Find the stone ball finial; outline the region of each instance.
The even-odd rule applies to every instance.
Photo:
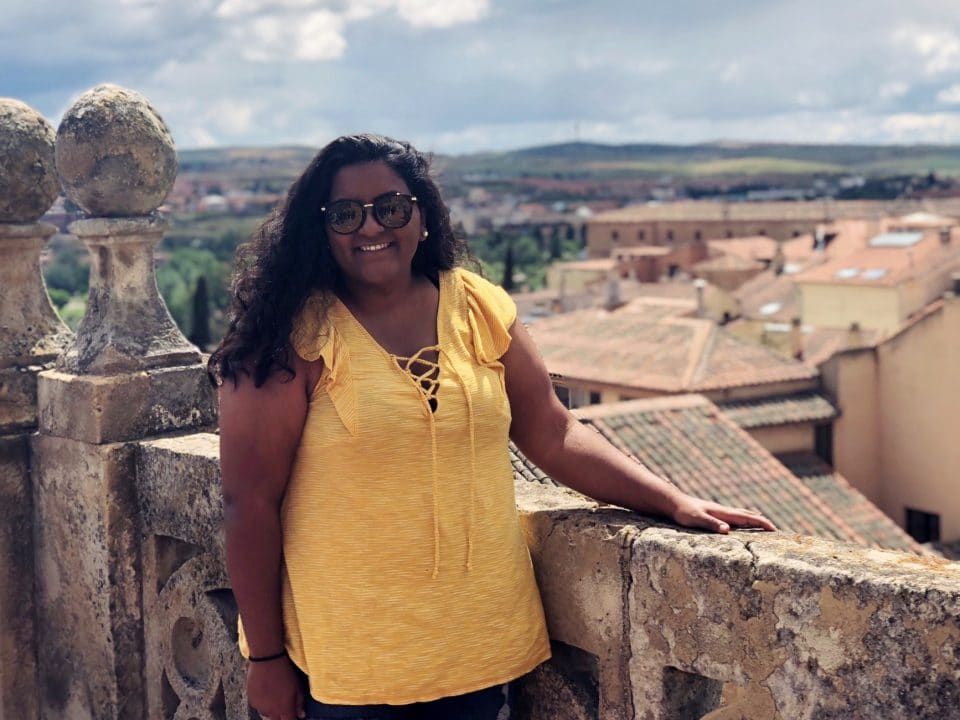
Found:
[[[9,98],[0,98],[0,223],[25,224],[36,222],[51,206],[60,192],[54,160],[54,148],[55,132],[51,124],[36,111],[20,101]]]
[[[131,90],[108,84],[95,87],[83,94],[64,115],[56,135],[56,166],[66,196],[90,214],[102,217],[124,217],[146,215],[159,207],[173,186],[177,170],[177,159],[172,136],[162,118],[143,95]]]

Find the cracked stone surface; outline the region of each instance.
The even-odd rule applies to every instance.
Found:
[[[105,84],[96,87],[83,94],[65,114],[56,135],[56,166],[65,194],[80,207],[94,216],[113,217],[146,215],[159,207],[171,189],[177,172],[177,159],[172,137],[163,119],[142,94],[113,85]]]
[[[52,125],[36,111],[20,101],[9,98],[0,98],[0,223],[26,224],[35,222],[49,209],[57,197],[60,188],[57,176],[54,157],[54,143],[56,135]]]
[[[567,491],[518,487],[518,499],[543,596],[551,637],[598,656],[598,706],[585,716],[583,707],[552,705],[555,720],[586,717],[627,717],[645,720],[672,720],[687,716],[716,720],[809,720],[870,717],[954,718],[960,705],[960,563],[890,551],[867,549],[782,533],[737,532],[724,536],[684,530],[624,511],[599,507]],[[558,697],[558,686],[568,684],[562,695],[579,698],[576,676],[555,656],[555,668],[530,682],[524,692]],[[620,648],[604,663],[603,650]]]

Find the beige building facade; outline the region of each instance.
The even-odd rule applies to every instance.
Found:
[[[597,214],[587,221],[587,249],[590,257],[607,257],[615,248],[642,245],[677,245],[715,239],[754,236],[763,236],[783,241],[815,232],[818,225],[846,218],[877,218],[887,213],[887,204],[873,201],[851,201],[841,202],[825,200],[805,202],[742,202],[736,203],[703,201],[637,205]]]
[[[890,232],[877,235],[863,250],[803,272],[796,276],[802,320],[805,325],[832,328],[850,327],[853,323],[862,328],[895,331],[950,287],[952,273],[960,267],[960,233],[932,230],[924,232]]]
[[[841,412],[834,426],[834,466],[855,486],[896,521],[907,527],[910,522],[938,527],[939,538],[947,543],[960,538],[960,381],[960,297],[952,292],[901,331],[874,347],[840,352],[821,366],[824,385]]]

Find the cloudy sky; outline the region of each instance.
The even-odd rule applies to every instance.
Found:
[[[23,99],[56,123],[80,92],[100,82],[115,82],[145,93],[166,119],[180,147],[295,144],[319,145],[344,132],[372,129],[412,140],[424,149],[450,153],[509,148],[579,139],[606,142],[696,142],[722,139],[882,143],[960,143],[960,4],[955,0],[567,0],[0,0],[0,95]]]

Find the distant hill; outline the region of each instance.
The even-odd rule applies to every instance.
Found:
[[[503,179],[542,176],[582,178],[586,179],[675,177],[697,179],[718,177],[771,176],[861,175],[872,177],[896,175],[920,175],[934,172],[940,175],[960,176],[960,146],[934,145],[812,145],[764,143],[721,142],[690,145],[647,144],[611,145],[581,142],[540,146],[502,152],[436,156],[435,164],[448,178]],[[316,151],[312,148],[294,146],[269,148],[233,148],[189,150],[180,152],[180,172],[184,175],[229,175],[239,178],[262,178],[288,181],[304,169]]]
[[[690,145],[644,144],[610,145],[591,143],[568,143],[527,148],[501,153],[486,153],[443,158],[445,167],[464,173],[497,173],[510,178],[518,173],[568,173],[595,177],[654,176],[669,174],[684,177],[762,175],[771,174],[860,174],[868,176],[935,173],[960,176],[960,146],[826,145],[718,142]]]

